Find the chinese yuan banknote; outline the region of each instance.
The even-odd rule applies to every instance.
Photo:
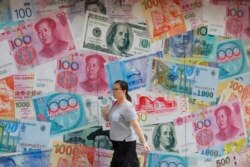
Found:
[[[21,0],[17,1],[13,0],[9,0],[10,2],[10,6],[12,17],[13,20],[16,21],[20,21],[29,19],[33,19],[34,17],[34,12],[35,14],[31,0]]]
[[[248,63],[247,61],[245,49],[242,40],[237,39],[233,39],[231,40],[227,40],[219,42],[218,41],[216,52],[217,65],[216,65],[220,72],[219,73],[219,80],[232,78],[249,71]]]
[[[246,149],[236,153],[232,153],[221,157],[219,157],[213,160],[213,164],[211,165],[218,167],[248,167],[250,163],[250,149],[248,148]]]
[[[47,151],[47,150],[45,151],[34,151],[26,153],[19,153],[12,155],[5,156],[1,156],[0,159],[1,165],[8,167],[13,167],[11,166],[19,167],[23,166],[29,167],[27,166],[45,167],[50,167],[49,161],[50,162],[51,151]]]
[[[249,23],[250,17],[250,3],[241,3],[229,1],[228,1],[223,5],[227,8],[226,9],[223,13],[220,14],[223,14],[224,18],[221,22],[217,22],[217,26],[216,24],[211,24],[210,23],[211,27],[208,33],[216,35],[227,36],[237,38],[248,39],[249,41],[250,35],[250,21]],[[220,31],[216,30],[217,28],[218,26]]]
[[[142,125],[146,125],[153,124],[162,123],[167,121],[171,121],[175,119],[181,115],[184,115],[189,113],[188,100],[186,97],[182,96],[165,96],[161,94],[156,95],[155,93],[148,92],[142,93],[144,94],[137,93],[135,98],[133,98],[134,103],[138,118],[138,122]]]
[[[0,117],[11,118],[15,118],[15,109],[14,92],[14,80],[13,76],[12,76],[1,79],[0,80]]]
[[[190,116],[193,126],[194,134],[198,150],[203,149],[208,147],[215,146],[228,143],[234,141],[244,138],[246,138],[246,131],[244,126],[243,113],[240,102],[238,101],[233,101],[225,103],[216,106],[210,107],[197,114]]]
[[[107,64],[105,64],[106,75],[107,75],[109,85],[109,89],[112,90],[113,88],[113,83],[117,80],[124,80],[128,83],[129,89],[130,91],[142,88],[146,86],[147,76],[147,70],[148,64],[151,57],[157,57],[162,58],[163,56],[162,50],[157,52],[141,56],[134,56],[130,58],[122,59],[118,61],[111,62]]]
[[[128,57],[128,56],[148,54],[150,52],[154,52],[158,51],[162,49],[162,41],[158,41],[153,43],[150,42],[149,36],[147,30],[143,25],[117,22],[110,22],[107,16],[87,11],[85,18],[84,29],[85,30],[83,39],[82,48],[86,48],[92,50],[113,54],[123,57]],[[124,35],[123,36],[121,42],[119,38],[117,38],[116,32]]]
[[[95,148],[93,147],[89,147],[82,145],[70,144],[62,142],[55,141],[53,144],[51,156],[52,157],[50,160],[50,166],[53,167],[66,166],[71,167],[80,166],[89,167],[93,166],[95,153]]]
[[[185,62],[185,64],[189,64],[189,62],[193,64],[199,64],[194,61],[194,60],[202,62],[215,62],[216,60],[215,52],[216,50],[217,36],[207,34],[207,26],[203,26],[196,29],[188,31],[172,37],[164,39],[164,55],[165,53],[167,59],[172,60],[178,62]]]
[[[88,124],[87,117],[86,119],[85,109],[82,97],[80,95],[65,93],[53,93],[49,94],[40,96],[37,96],[33,98],[33,102],[37,120],[42,121],[51,122],[51,135],[63,134],[77,130],[77,128],[80,128]]]
[[[146,0],[141,0],[141,3],[144,15],[150,36],[151,41],[155,41],[165,37],[175,36],[176,35],[184,32],[187,31],[186,25],[185,23],[185,19],[183,15],[181,7],[180,0],[174,1],[175,0],[170,0],[156,1],[150,0],[144,1]]]
[[[1,141],[0,139],[1,144],[0,149],[1,147],[1,153],[22,152],[30,151],[35,150],[42,150],[49,149],[50,124],[50,123],[46,122],[42,122],[30,120],[5,120],[1,119],[0,122]],[[30,141],[30,134],[34,135]]]
[[[205,66],[195,65],[194,66],[182,64],[172,63],[167,61],[163,59],[152,58],[148,66],[147,90],[155,92],[167,93],[171,92],[171,93],[184,95],[189,96],[193,98],[211,102],[216,100],[217,94],[217,88],[219,76],[219,69]]]
[[[8,40],[11,53],[15,61],[16,66],[19,71],[27,69],[53,60],[63,56],[67,53],[75,52],[75,45],[71,33],[66,14],[62,11],[58,11],[58,12],[38,18],[35,20],[27,21],[20,26],[16,26],[12,27],[8,30],[8,34],[6,34]]]
[[[110,94],[110,90],[108,84],[108,78],[105,73],[104,64],[117,59],[118,58],[114,56],[109,54],[98,53],[91,51],[79,51],[79,52],[65,56],[57,61],[56,74],[56,79],[55,90],[59,92],[68,92],[81,94],[88,95],[102,96],[106,96]]]

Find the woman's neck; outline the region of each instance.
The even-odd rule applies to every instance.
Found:
[[[117,99],[117,105],[120,105],[126,102],[128,100],[125,98],[120,98],[122,99]]]

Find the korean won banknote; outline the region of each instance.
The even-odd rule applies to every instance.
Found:
[[[33,102],[37,120],[42,121],[51,122],[51,135],[53,135],[65,133],[75,131],[79,128],[80,128],[88,124],[87,118],[86,117],[84,105],[82,97],[80,95],[65,93],[53,93],[49,94],[40,96],[37,96],[33,98]]]
[[[147,28],[143,26],[144,25],[116,22],[109,22],[108,18],[107,16],[91,12],[87,12],[85,18],[83,43],[82,47],[85,48],[98,51],[117,55],[122,57],[126,57],[136,55],[148,54],[150,52],[155,52],[162,49],[162,41],[154,42],[156,43],[151,43],[148,35]]]
[[[117,80],[124,80],[128,83],[129,89],[130,91],[142,88],[146,86],[147,76],[147,72],[145,69],[147,68],[149,61],[151,57],[163,57],[163,54],[161,50],[157,52],[141,56],[139,56],[118,60],[120,61],[111,62],[107,64],[105,64],[105,68],[108,79],[110,91],[111,90],[113,89],[113,83]]]
[[[155,92],[172,93],[186,95],[196,99],[207,101],[215,101],[217,94],[217,88],[219,77],[219,69],[205,66],[196,65],[192,65],[194,66],[182,64],[172,63],[162,59],[152,58],[148,66],[148,71],[147,84],[146,89]]]
[[[27,21],[23,24],[21,26],[17,26],[11,27],[6,35],[9,43],[9,46],[11,50],[11,54],[14,58],[16,66],[19,71],[33,67],[47,62],[58,58],[62,56],[67,53],[75,52],[75,45],[71,33],[66,14],[62,11],[58,11],[58,12],[44,16],[35,20]]]

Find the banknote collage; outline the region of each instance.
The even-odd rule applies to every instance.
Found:
[[[113,154],[113,147],[109,134],[110,124],[102,118],[101,107],[111,105],[117,100],[113,96],[113,85],[116,80],[123,80],[127,82],[134,107],[137,113],[137,119],[151,150],[146,152],[138,137],[136,148],[141,167],[246,167],[250,165],[250,1],[246,0],[0,0],[0,167],[109,167]]]

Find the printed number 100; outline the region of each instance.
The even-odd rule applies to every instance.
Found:
[[[26,17],[31,17],[32,16],[32,12],[31,8],[28,7],[24,9],[23,8],[17,9],[15,11],[17,19],[21,18],[22,19]]]
[[[160,2],[160,4],[164,1],[162,0],[144,0],[143,4],[145,8],[146,11],[148,8],[152,8],[153,6],[157,7],[159,4]]]

